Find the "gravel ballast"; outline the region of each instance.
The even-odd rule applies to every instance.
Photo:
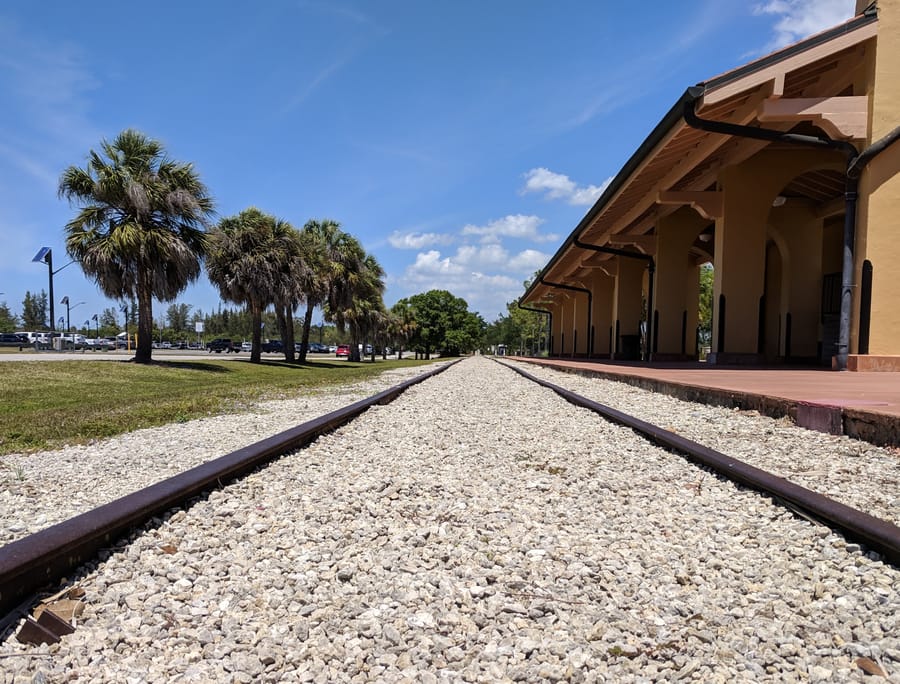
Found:
[[[72,582],[84,589],[87,606],[75,632],[56,646],[25,646],[8,636],[0,648],[2,681],[216,682],[287,681],[862,681],[869,678],[858,663],[884,668],[890,681],[900,682],[900,572],[829,530],[796,517],[768,499],[720,479],[561,399],[488,359],[474,357],[409,390],[392,404],[372,409],[351,424],[299,451],[132,536]],[[757,431],[777,425],[769,419],[740,415],[758,421]],[[152,439],[142,458],[152,459]]]

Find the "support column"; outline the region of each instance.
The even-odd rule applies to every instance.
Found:
[[[611,353],[610,344],[610,331],[613,321],[612,315],[613,311],[613,297],[615,285],[615,279],[599,268],[595,268],[592,274],[592,278],[588,286],[592,291],[592,323],[594,330],[593,356],[609,358]]]
[[[659,220],[657,231],[656,280],[654,308],[658,314],[658,322],[655,333],[657,341],[656,349],[651,358],[655,360],[672,361],[696,358],[696,321],[699,293],[699,272],[689,255],[689,250],[696,238],[710,222],[691,209],[683,208]]]
[[[716,220],[715,237],[715,276],[714,283],[711,363],[759,363],[758,344],[760,302],[764,289],[766,230],[766,218],[771,205],[771,198],[758,196],[753,169],[743,166],[726,168],[719,177],[723,194],[724,216]]]
[[[642,302],[642,283],[647,264],[642,260],[618,257],[618,272],[615,282],[613,301],[614,350],[613,359],[638,360],[640,356],[640,325]]]
[[[565,345],[570,343],[570,335],[566,334],[569,327],[567,321],[568,298],[564,297],[559,297],[555,300],[558,304],[554,314],[554,356],[565,356]]]
[[[573,353],[577,356],[587,356],[590,332],[588,329],[588,299],[587,294],[578,294],[574,293],[571,299],[573,308]]]

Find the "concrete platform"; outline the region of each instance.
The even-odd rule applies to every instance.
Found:
[[[624,382],[646,389],[698,402],[758,411],[772,417],[790,416],[798,425],[833,434],[843,434],[880,445],[900,446],[900,372],[863,373],[788,367],[769,368],[711,365],[703,363],[654,364],[600,360],[510,357],[518,360],[550,366],[559,370]]]

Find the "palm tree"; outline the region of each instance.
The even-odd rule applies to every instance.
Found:
[[[414,335],[418,326],[414,316],[414,312],[407,298],[403,298],[394,304],[390,311],[391,315],[391,330],[393,339],[397,347],[397,351],[398,359],[402,358],[402,353],[404,347]]]
[[[351,274],[347,281],[349,295],[346,306],[336,311],[336,318],[339,328],[349,323],[351,335],[351,345],[350,360],[360,361],[359,348],[367,333],[375,331],[382,323],[385,318],[385,309],[382,298],[385,286],[383,281],[384,271],[373,255],[364,255],[357,271]]]
[[[301,247],[298,232],[287,222],[273,217],[255,208],[248,208],[235,216],[224,218],[208,233],[209,247],[206,263],[209,279],[218,288],[224,300],[246,305],[251,318],[252,338],[251,362],[260,363],[262,313],[272,303],[290,301],[295,293],[292,283],[296,269],[301,268]]]
[[[365,251],[355,237],[341,230],[338,223],[327,219],[322,221],[309,221],[304,228],[309,249],[312,254],[311,266],[315,273],[314,284],[306,294],[307,306],[304,322],[301,360],[305,359],[314,306],[323,307],[326,320],[335,323],[342,334],[350,320],[345,313],[351,309],[365,270]],[[351,349],[351,356],[356,352]]]
[[[302,285],[303,294],[307,305],[303,323],[299,361],[305,362],[313,314],[316,307],[323,307],[329,299],[334,279],[342,273],[347,256],[341,254],[341,248],[348,244],[342,239],[345,235],[336,221],[327,220],[311,220],[306,223],[300,233],[307,266],[307,276]]]
[[[135,130],[122,131],[113,141],[101,141],[101,152],[90,151],[86,168],[71,166],[61,174],[58,193],[72,204],[78,204],[80,211],[65,227],[67,253],[108,297],[115,299],[136,299],[138,304],[138,342],[134,360],[143,364],[151,361],[153,316],[152,300],[171,301],[199,276],[206,245],[204,229],[213,213],[213,201],[191,164],[170,160],[160,143]]]

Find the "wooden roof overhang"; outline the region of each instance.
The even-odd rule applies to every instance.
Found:
[[[786,144],[700,131],[687,125],[683,117],[686,104],[705,119],[788,132],[826,134],[836,140],[865,140],[868,136],[868,94],[852,92],[877,37],[877,16],[872,9],[845,23],[687,90],[647,137],[522,296],[519,302],[536,304],[570,296],[567,292],[542,283],[542,279],[582,286],[594,268],[603,268],[614,275],[617,256],[582,249],[575,241],[648,254],[655,254],[655,226],[658,219],[688,204],[712,222],[721,211],[721,198],[715,191],[716,178],[723,167],[740,163],[766,147],[782,147]],[[815,171],[797,178],[784,193],[808,198],[832,213],[842,210],[843,173],[834,171]],[[698,241],[691,251],[698,263],[710,260],[709,245]]]

